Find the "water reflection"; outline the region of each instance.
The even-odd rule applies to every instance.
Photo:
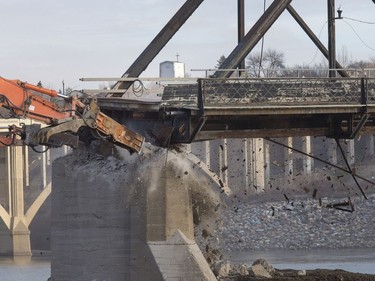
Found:
[[[13,280],[22,281],[36,281],[47,280],[50,276],[50,257],[46,256],[39,256],[35,257],[0,257],[0,271],[1,281],[15,281]]]

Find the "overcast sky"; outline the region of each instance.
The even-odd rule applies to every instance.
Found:
[[[120,77],[186,0],[66,0],[62,1],[50,0],[12,0],[2,2],[0,13],[1,22],[0,59],[0,76],[12,79],[20,79],[34,84],[41,80],[45,86],[57,89],[62,88],[61,81],[65,80],[65,85],[78,89],[87,88],[86,84],[78,81],[80,77]],[[237,0],[205,0],[195,13],[155,59],[142,76],[149,77],[158,77],[159,63],[166,60],[175,60],[178,52],[180,61],[185,62],[187,73],[192,69],[213,68],[221,55],[229,55],[237,43]],[[289,66],[311,62],[316,52],[316,48],[286,10],[265,37],[265,48],[273,48],[285,53],[285,62]],[[375,56],[375,25],[359,23],[346,19],[336,21],[337,45],[339,51],[344,45],[353,59],[366,60]],[[291,3],[317,35],[324,26],[320,39],[326,44],[327,40],[327,31],[326,18],[327,0],[295,0]],[[365,21],[375,22],[375,6],[372,0],[336,0],[336,8],[341,7],[344,17]],[[263,12],[263,0],[245,0],[247,31]],[[364,42],[360,41],[349,25],[353,27]],[[315,62],[322,60],[319,54]],[[193,77],[201,73],[191,73]],[[268,5],[273,1],[267,0]]]

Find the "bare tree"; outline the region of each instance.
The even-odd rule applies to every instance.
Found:
[[[261,59],[261,55],[260,53],[256,53],[254,54],[250,54],[247,58],[247,71],[250,76],[255,77],[259,77],[260,75],[260,69],[262,68]]]
[[[248,75],[256,77],[278,77],[282,76],[282,71],[279,70],[285,69],[284,58],[284,53],[281,52],[274,49],[267,49],[262,57],[261,53],[250,54],[247,59],[247,63]]]
[[[220,67],[226,59],[226,58],[223,54],[219,59],[218,61],[217,59],[217,63],[215,67],[216,68],[218,68],[216,69],[220,68]]]
[[[341,65],[344,68],[348,68],[349,65],[353,62],[351,53],[350,56],[347,48],[344,44],[344,46],[342,46],[339,52],[337,57],[338,61]]]

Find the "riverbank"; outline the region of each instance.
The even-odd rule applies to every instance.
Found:
[[[254,281],[258,280],[281,281],[375,281],[375,276],[372,275],[353,273],[341,270],[322,270],[318,269],[316,270],[307,270],[306,275],[302,276],[295,276],[296,273],[292,270],[282,270],[278,271],[278,274],[282,274],[282,276],[277,276],[266,279],[262,277],[246,276],[238,276],[238,277],[223,279],[226,281]]]
[[[275,265],[279,272],[266,280],[357,280],[361,281],[370,280],[375,280],[374,264],[375,260],[375,211],[373,207],[375,203],[375,194],[370,194],[367,200],[360,196],[348,198],[321,198],[317,199],[287,198],[277,201],[257,201],[233,204],[223,211],[222,220],[218,228],[217,234],[218,240],[212,239],[213,243],[224,252],[223,260],[229,260],[233,264],[244,266],[248,268],[249,274],[244,276],[238,274],[230,275],[221,280],[264,280],[252,273],[251,262],[258,259],[265,259]],[[300,269],[305,274],[297,275]]]
[[[258,259],[250,265],[245,263],[234,263],[233,261],[219,262],[213,266],[214,272],[220,281],[269,280],[294,280],[301,281],[305,280],[310,281],[317,280],[338,281],[349,280],[351,281],[356,280],[360,281],[375,280],[375,270],[373,266],[374,262],[372,249],[364,249],[360,252],[364,255],[358,260],[351,259],[345,253],[343,257],[338,256],[342,250],[332,250],[333,255],[328,257],[320,256],[321,261],[316,263],[312,262],[308,263],[304,263],[308,258],[298,251],[295,256],[285,256],[283,260],[284,264],[274,264],[265,259]],[[301,261],[294,262],[299,256],[303,256]],[[272,258],[272,252],[268,254]],[[360,249],[356,249],[358,254]],[[328,259],[327,263],[323,262]],[[315,256],[316,260],[319,256]],[[320,254],[324,254],[322,251]]]

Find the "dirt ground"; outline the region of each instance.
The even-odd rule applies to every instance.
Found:
[[[361,274],[357,273],[353,273],[341,270],[324,270],[319,269],[315,270],[306,270],[306,276],[294,276],[296,275],[295,271],[282,270],[278,270],[279,275],[283,274],[285,276],[276,276],[272,278],[263,278],[251,276],[252,275],[246,276],[237,277],[230,279],[224,279],[227,281],[231,280],[236,281],[253,281],[258,280],[281,281],[375,281],[375,275]]]

